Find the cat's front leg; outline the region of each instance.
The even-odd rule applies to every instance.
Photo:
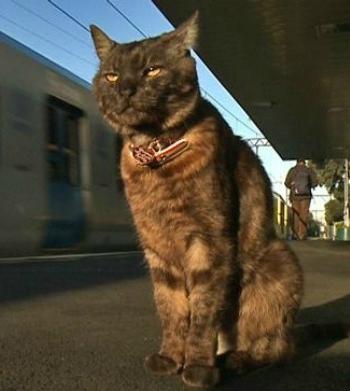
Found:
[[[147,357],[145,361],[145,366],[153,372],[160,374],[174,374],[179,372],[183,368],[185,353],[185,342],[187,337],[189,326],[189,303],[186,293],[184,276],[182,272],[168,262],[164,261],[151,250],[146,250],[145,253],[149,265],[154,288],[154,296],[162,327],[162,343],[159,353],[153,354]]]
[[[209,248],[208,245],[199,240],[194,242],[188,253],[186,276],[189,291],[190,313],[190,327],[186,343],[185,365],[182,376],[184,382],[188,385],[196,387],[209,387],[218,383],[220,374],[216,364],[217,338],[225,312],[228,307],[227,302],[231,278],[233,271],[232,247],[223,245],[217,249]]]

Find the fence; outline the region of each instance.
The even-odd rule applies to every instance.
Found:
[[[278,236],[282,238],[286,238],[286,239],[291,237],[292,230],[290,214],[290,208],[287,203],[281,195],[277,192],[273,192],[274,200],[274,222],[276,230]]]

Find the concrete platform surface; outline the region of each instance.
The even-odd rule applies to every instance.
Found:
[[[141,254],[130,254],[101,256],[76,259],[52,259],[42,262],[35,260],[16,263],[0,263],[0,391],[163,391],[187,390],[178,377],[158,377],[146,372],[143,367],[143,357],[158,349],[160,330],[153,302],[152,289]],[[244,376],[226,377],[217,389],[223,391],[295,391],[350,391],[350,339],[337,341],[319,341],[303,347],[296,358],[286,366],[263,368]],[[350,321],[350,244],[316,241],[291,243],[300,257],[305,273],[306,286],[303,307],[300,313],[300,322]]]

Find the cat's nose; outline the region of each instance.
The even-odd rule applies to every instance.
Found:
[[[118,86],[119,88],[119,93],[124,96],[129,97],[133,95],[135,93],[136,89],[135,85],[130,81],[126,80],[121,82],[120,82]]]

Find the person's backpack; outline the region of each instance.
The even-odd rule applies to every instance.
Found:
[[[294,183],[293,187],[293,191],[295,195],[310,195],[310,180],[308,170],[303,168],[299,168],[295,170],[293,181]]]

